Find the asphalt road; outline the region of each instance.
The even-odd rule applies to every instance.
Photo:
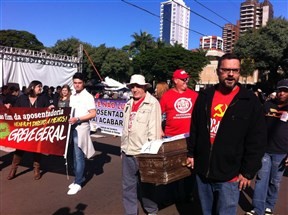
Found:
[[[42,179],[38,181],[33,180],[32,159],[31,153],[26,153],[18,170],[17,177],[9,182],[6,178],[9,172],[13,154],[0,151],[0,215],[103,215],[114,215],[123,214],[123,209],[121,197],[121,175],[120,144],[120,138],[107,135],[103,137],[93,137],[94,144],[97,154],[92,160],[87,160],[87,172],[86,176],[87,180],[83,188],[78,194],[71,196],[67,196],[68,185],[73,182],[74,177],[70,174],[66,174],[66,168],[65,161],[62,157],[56,156],[43,156],[42,163]],[[177,202],[164,186],[159,186],[156,190],[159,196],[159,201],[161,209],[158,214],[161,215],[175,215],[179,214],[183,215],[187,214],[201,215],[201,211],[198,199],[196,193],[188,198],[184,198],[178,193]],[[275,210],[275,214],[288,215],[288,175],[283,177],[278,203]],[[251,188],[241,194],[237,215],[244,214],[245,211],[250,209],[251,197],[253,193],[253,189]],[[140,206],[139,215],[145,214]]]

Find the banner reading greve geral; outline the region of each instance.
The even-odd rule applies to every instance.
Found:
[[[18,149],[26,151],[57,155],[63,156],[65,151],[66,143],[69,139],[69,125],[68,120],[70,117],[71,108],[62,108],[60,109],[56,108],[49,111],[47,108],[25,108],[13,107],[8,109],[4,107],[0,107],[0,145]]]

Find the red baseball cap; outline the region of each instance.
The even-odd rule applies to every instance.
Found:
[[[180,69],[178,69],[174,71],[172,79],[182,79],[189,78],[189,74],[184,70]]]

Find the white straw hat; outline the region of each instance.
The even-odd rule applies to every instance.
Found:
[[[130,81],[130,83],[126,84],[128,88],[130,85],[137,84],[141,86],[146,86],[146,88],[152,87],[151,86],[151,84],[150,83],[146,83],[145,81],[145,77],[144,76],[139,74],[134,74],[136,75],[132,75]]]

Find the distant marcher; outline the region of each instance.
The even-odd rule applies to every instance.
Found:
[[[70,85],[64,84],[66,85],[63,85],[61,89],[59,94],[58,105],[59,108],[68,107],[69,107],[70,98],[71,94],[71,90],[69,86]]]
[[[57,106],[57,101],[55,101],[54,94],[54,87],[49,87],[47,90],[47,94],[46,95],[48,98],[50,104],[56,106]]]
[[[26,86],[22,86],[22,88],[20,92],[20,95],[25,94],[27,89],[27,87]]]
[[[263,104],[264,103],[266,99],[261,89],[258,88],[258,89],[254,91],[254,93],[258,98],[261,104]]]
[[[203,214],[204,215],[219,214],[236,215],[240,192],[250,185],[251,181],[254,177],[261,166],[261,161],[267,141],[267,133],[263,109],[261,104],[252,91],[248,91],[245,87],[238,83],[240,75],[240,64],[241,60],[233,54],[229,53],[223,55],[218,61],[217,72],[219,84],[199,92],[199,94],[193,112],[191,125],[190,138],[188,142],[188,151],[187,166],[195,169],[198,192]]]
[[[75,178],[73,183],[68,186],[69,190],[67,193],[69,195],[73,195],[77,193],[81,190],[83,182],[85,181],[84,173],[85,167],[85,158],[91,158],[95,155],[95,151],[90,135],[90,125],[89,120],[96,117],[96,109],[94,99],[92,95],[84,88],[84,75],[78,72],[73,75],[73,85],[76,92],[70,96],[70,106],[72,109],[72,115],[70,119],[69,118],[69,123],[72,124],[71,128],[71,132],[73,143],[73,148],[74,172]]]
[[[43,84],[39,81],[37,80],[33,80],[29,85],[27,89],[27,93],[20,96],[16,101],[14,107],[22,107],[39,108],[48,107],[49,110],[55,106],[50,105],[49,101],[48,101],[46,96],[41,95],[42,85]],[[7,178],[9,180],[13,179],[15,177],[17,169],[22,159],[23,155],[25,151],[21,150],[17,150],[14,152],[13,159],[11,169]],[[33,154],[34,180],[38,180],[41,178],[40,167],[41,155],[42,154],[34,152]]]
[[[15,86],[11,86],[9,89],[9,92],[4,101],[4,104],[11,104],[11,106],[14,106],[17,99],[18,99],[20,92],[20,91],[19,87]]]
[[[56,89],[56,90],[53,97],[54,101],[54,103],[56,106],[59,100],[60,94],[62,87],[61,86],[57,86]]]
[[[169,90],[169,86],[167,82],[160,82],[156,84],[155,91],[155,97],[160,101],[161,98],[165,92]]]
[[[154,185],[150,184],[144,184],[147,185],[145,190],[140,188],[144,185],[140,182],[139,171],[139,165],[136,157],[140,152],[142,147],[146,142],[155,140],[161,138],[161,109],[159,103],[155,97],[150,94],[146,89],[152,85],[145,82],[144,76],[137,74],[131,76],[130,84],[126,84],[131,90],[133,96],[126,104],[124,108],[124,114],[123,133],[121,138],[122,176],[123,202],[125,215],[138,215],[138,196],[142,201],[145,211],[149,214],[157,214],[158,210],[158,205],[152,200],[146,194],[146,192],[153,192]],[[138,188],[140,189],[139,196],[137,194]]]
[[[265,151],[264,157],[262,159],[262,166],[257,175],[252,203],[254,209],[246,213],[246,215],[273,215],[273,211],[277,201],[280,184],[285,168],[285,164],[288,165],[287,153],[288,155],[288,133],[287,135],[288,127],[288,79],[282,80],[277,83],[277,92],[276,99],[269,101],[264,104],[268,133],[268,145]]]
[[[9,90],[9,89],[8,85],[3,85],[1,89],[0,100],[3,105],[4,99],[5,101],[7,94],[8,96]]]

